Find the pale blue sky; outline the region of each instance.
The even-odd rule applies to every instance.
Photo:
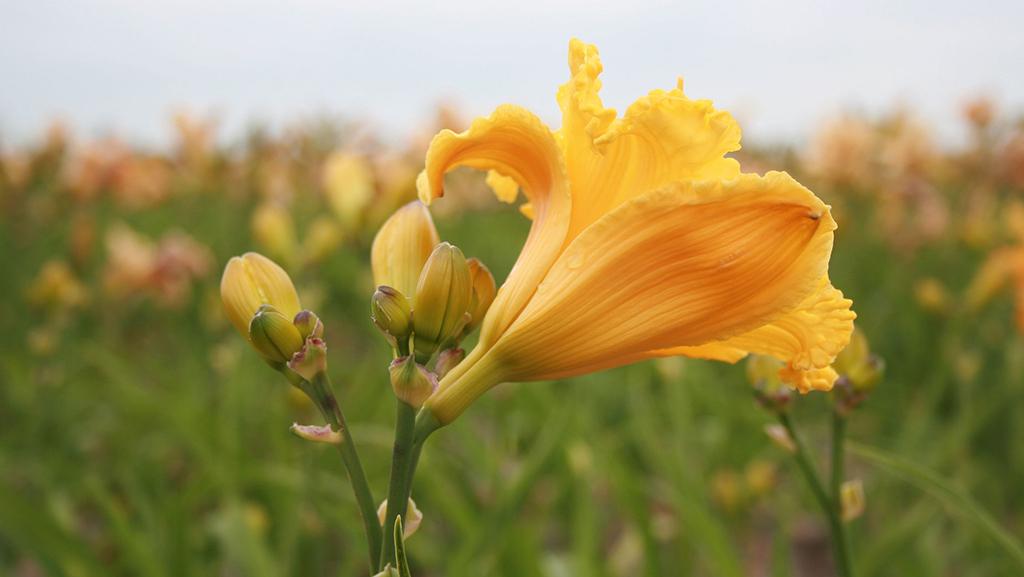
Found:
[[[864,2],[761,2],[742,0],[702,3],[634,0],[613,5],[581,0],[438,1],[407,4],[386,1],[306,0],[271,2],[263,0],[0,0],[0,138],[6,141],[32,139],[54,115],[67,119],[78,131],[96,135],[110,130],[136,141],[158,144],[168,137],[170,112],[176,108],[219,113],[228,138],[253,118],[278,123],[317,113],[343,114],[376,122],[387,135],[403,135],[421,123],[440,99],[452,98],[473,114],[483,114],[504,101],[525,105],[551,122],[557,119],[554,91],[565,78],[567,40],[574,35],[599,45],[605,65],[605,102],[621,110],[636,97],[656,87],[672,87],[678,74],[685,77],[689,96],[709,99],[740,117],[748,143],[804,139],[819,121],[840,109],[883,110],[900,101],[912,107],[950,139],[958,136],[960,103],[980,91],[993,94],[1003,109],[1024,110],[1024,1],[958,2],[868,0]]]

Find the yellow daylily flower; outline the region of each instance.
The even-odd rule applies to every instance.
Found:
[[[836,375],[828,366],[848,342],[854,316],[850,301],[827,280],[835,223],[827,205],[785,173],[747,174],[727,154],[740,149],[740,129],[731,114],[715,110],[709,101],[688,99],[679,85],[670,91],[656,90],[635,102],[620,119],[599,98],[601,65],[596,48],[573,39],[569,51],[570,80],[558,90],[563,126],[554,133],[529,111],[505,104],[461,133],[443,131],[433,138],[418,185],[425,204],[443,195],[443,175],[459,165],[490,171],[488,181],[502,200],[513,203],[521,187],[529,203],[522,209],[534,221],[519,257],[484,318],[478,347],[444,377],[424,407],[440,426],[453,421],[477,397],[499,382],[565,378],[655,357],[679,355],[735,362],[752,351],[784,360],[785,380],[803,391],[830,388]]]

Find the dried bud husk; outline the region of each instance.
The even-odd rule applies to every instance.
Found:
[[[478,258],[472,258],[467,260],[472,287],[472,295],[469,309],[470,319],[463,331],[463,336],[470,334],[480,326],[489,308],[495,297],[497,289],[495,279],[487,267]]]
[[[293,320],[293,323],[299,331],[303,339],[311,337],[322,338],[324,329],[323,325],[317,315],[311,311],[307,310],[303,310],[296,314]]]
[[[333,430],[330,425],[325,425],[321,426],[315,425],[301,425],[294,422],[290,429],[291,432],[300,438],[315,442],[338,445],[344,441],[341,432]]]
[[[308,381],[312,381],[317,375],[326,371],[326,345],[323,340],[315,337],[311,337],[305,340],[305,345],[298,351],[294,354],[288,362],[288,366],[292,371]]]
[[[400,342],[404,347],[412,331],[412,312],[407,298],[400,291],[388,286],[379,286],[371,298],[371,317],[374,323],[384,334],[392,345],[397,347]]]
[[[434,369],[438,379],[443,378],[447,373],[464,360],[465,356],[465,351],[461,348],[450,348],[442,351],[438,356]]]
[[[225,314],[240,333],[248,339],[250,322],[259,309],[261,305],[271,305],[290,320],[302,309],[294,286],[287,273],[278,265],[269,259],[257,253],[250,252],[238,257],[231,258],[226,266],[222,277],[220,289]]]
[[[390,379],[395,395],[401,400],[415,409],[419,409],[427,399],[436,389],[438,382],[437,377],[423,366],[417,363],[412,356],[408,355],[394,360],[389,367]]]
[[[415,501],[411,497],[408,501],[406,514],[402,516],[405,518],[403,525],[403,539],[407,539],[413,535],[418,529],[423,519],[423,515],[416,505]],[[378,518],[381,525],[383,526],[386,517],[387,499],[385,499],[380,505],[378,509]]]
[[[283,314],[271,305],[261,305],[250,321],[248,334],[249,340],[255,349],[267,360],[276,364],[288,362],[294,353],[298,352],[303,346],[303,339],[299,331],[288,317]]]
[[[417,200],[404,206],[394,213],[382,226],[375,237],[371,250],[371,262],[375,286],[391,286],[403,294],[411,296],[415,293],[420,273],[435,247],[439,242],[439,237],[429,212],[425,205]]]
[[[778,424],[769,424],[764,427],[764,431],[769,438],[778,446],[790,454],[794,454],[798,451],[795,441],[790,435],[786,428]]]
[[[466,318],[472,295],[469,270],[466,260],[460,249],[446,242],[437,246],[424,266],[417,285],[413,308],[413,318],[415,351],[418,359],[429,359],[440,346],[457,339],[466,323]]]

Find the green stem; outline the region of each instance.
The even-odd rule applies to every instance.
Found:
[[[411,481],[410,467],[418,452],[414,448],[414,428],[416,411],[413,407],[401,400],[396,400],[397,410],[396,425],[392,464],[384,526],[384,540],[377,567],[380,572],[395,556],[394,526],[397,518],[401,515],[405,521]]]
[[[845,555],[849,555],[849,542],[841,516],[842,512],[841,487],[844,479],[845,441],[847,423],[845,414],[837,407],[833,407],[832,432],[832,447],[831,496],[834,510],[839,518],[839,533],[835,538],[841,541],[842,549]],[[849,577],[851,573],[850,568],[848,559],[845,576]]]
[[[299,386],[314,402],[327,422],[342,435],[342,442],[337,446],[347,471],[364,526],[369,552],[370,568],[374,567],[381,548],[382,530],[378,523],[375,501],[366,478],[357,450],[355,442],[348,427],[343,413],[332,391],[329,379],[325,372],[316,375],[312,381],[305,381]]]
[[[796,432],[789,417],[786,413],[778,412],[778,419],[789,435],[793,442],[795,447],[794,457],[798,466],[828,522],[832,539],[836,568],[840,577],[853,577],[849,554],[846,546],[845,531],[839,515],[838,501],[833,502],[827,493],[818,473],[810,460],[809,453]]]

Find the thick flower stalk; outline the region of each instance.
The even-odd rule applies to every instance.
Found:
[[[849,340],[854,316],[850,301],[828,281],[828,264],[836,226],[828,206],[786,173],[749,174],[727,154],[740,149],[740,129],[731,114],[715,110],[709,101],[688,99],[679,85],[670,91],[656,90],[637,100],[620,119],[599,100],[601,66],[596,48],[573,39],[569,52],[570,80],[557,91],[563,126],[554,132],[527,110],[506,104],[462,133],[443,131],[432,140],[418,185],[424,204],[442,196],[444,175],[459,165],[491,171],[487,180],[501,200],[512,203],[521,188],[529,203],[520,208],[534,221],[517,262],[483,318],[478,346],[445,375],[420,416],[422,435],[457,418],[475,399],[499,382],[562,379],[655,357],[678,355],[734,362],[752,352],[782,359],[785,379],[803,392],[831,387],[836,375],[828,366]]]

